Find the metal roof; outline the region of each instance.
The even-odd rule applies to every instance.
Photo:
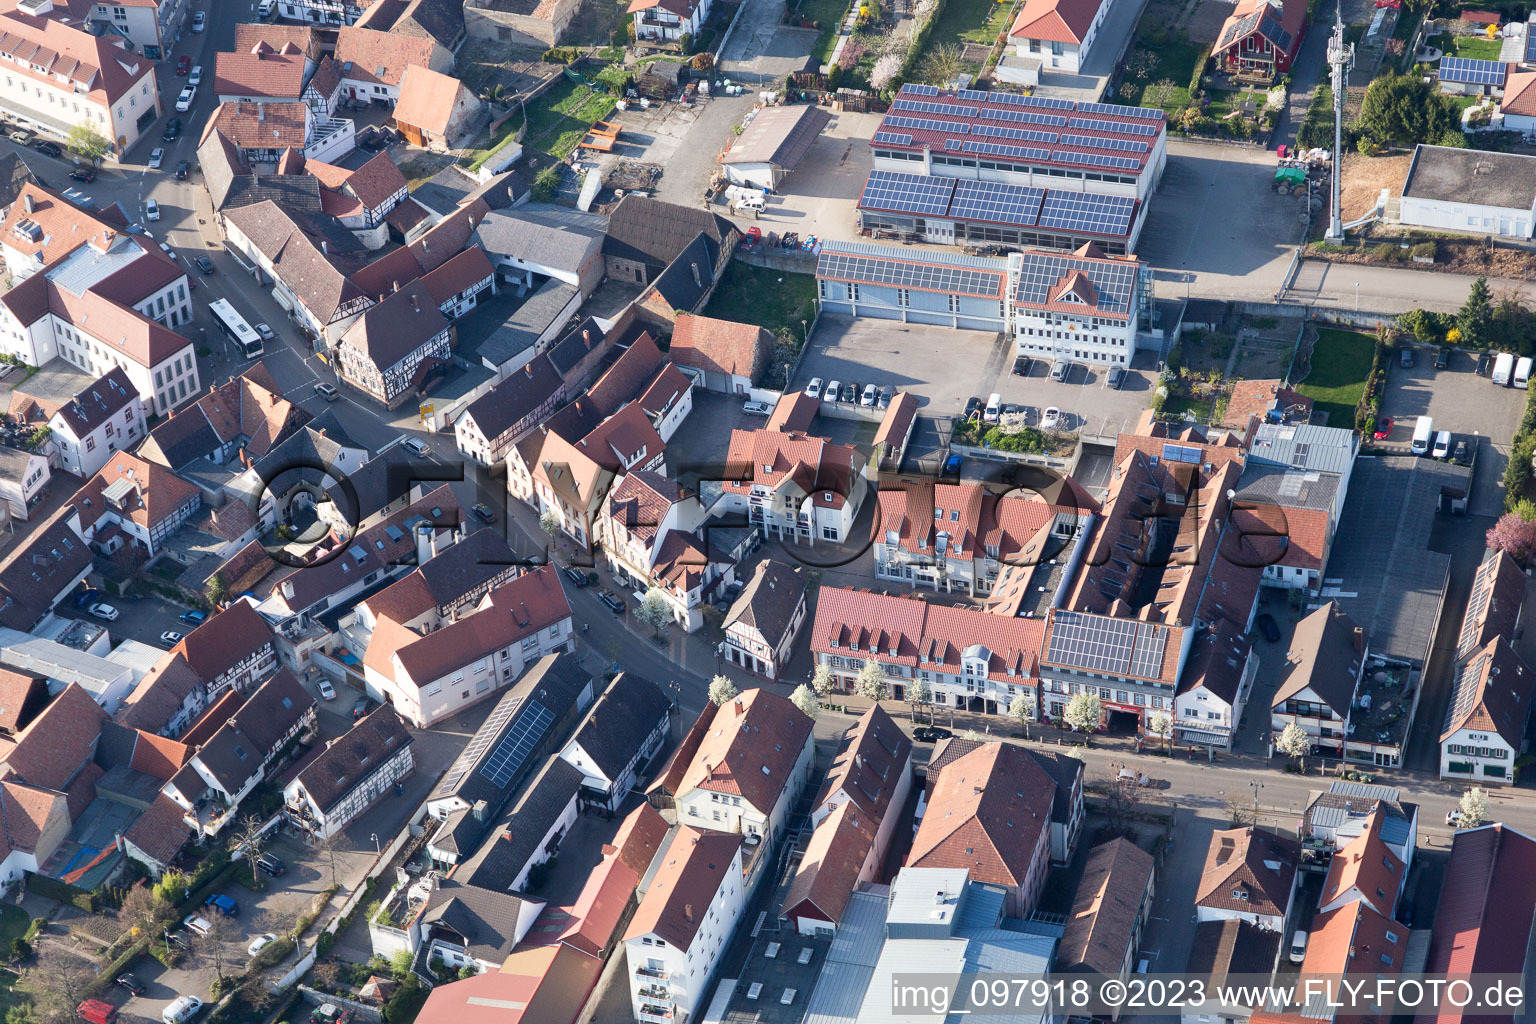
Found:
[[[1334,505],[1342,478],[1339,474],[1294,469],[1251,461],[1245,468],[1238,485],[1238,498],[1243,501],[1328,511]]]
[[[1341,474],[1347,471],[1354,458],[1356,447],[1353,432],[1346,429],[1305,424],[1283,424],[1263,423],[1258,428],[1250,447],[1250,460],[1305,470]]]
[[[872,968],[876,963],[885,940],[886,915],[889,904],[888,897],[866,892],[853,892],[837,925],[836,935],[828,952],[828,962],[842,962]]]
[[[1000,299],[1004,296],[1008,268],[1006,260],[977,258],[932,251],[921,251],[855,242],[824,243],[818,258],[817,277],[858,283]]]

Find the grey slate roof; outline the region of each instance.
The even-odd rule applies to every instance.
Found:
[[[697,309],[714,282],[714,271],[708,236],[701,232],[655,280],[653,286],[674,311],[692,312]]]
[[[362,783],[400,750],[410,745],[413,738],[392,706],[382,704],[340,736],[330,741],[324,750],[298,773],[297,779],[323,813],[328,812],[344,797]]]
[[[194,755],[227,792],[234,793],[262,767],[265,758],[275,752],[285,734],[305,716],[315,703],[290,670],[284,668],[257,688],[246,702]]]
[[[441,603],[452,601],[493,579],[518,562],[503,535],[494,529],[482,529],[474,532],[428,560],[415,570],[422,578],[433,597]]]
[[[607,235],[603,247],[603,254],[644,263],[654,267],[667,266],[685,250],[702,231],[710,241],[711,256],[718,255],[721,245],[736,229],[731,222],[706,210],[682,206],[634,194],[624,197],[610,215]]]
[[[273,483],[286,472],[285,482],[292,486],[294,474],[307,481],[318,484],[323,482],[324,476],[316,466],[336,466],[343,449],[368,450],[351,439],[331,410],[327,410],[290,436],[255,464],[261,480]]]
[[[32,457],[30,453],[4,445],[0,445],[0,478],[13,482],[19,485],[23,483]]]
[[[480,188],[480,183],[463,172],[455,164],[450,164],[410,193],[411,197],[430,210],[442,216],[450,214],[475,191]]]
[[[124,409],[130,401],[138,400],[137,390],[122,367],[115,367],[74,396],[72,400],[61,406],[58,413],[78,437],[84,437],[98,426]]]
[[[503,324],[480,345],[478,352],[482,359],[501,366],[535,344],[540,337],[580,293],[577,287],[551,278],[510,315]]]
[[[465,411],[474,421],[487,439],[494,440],[510,427],[526,418],[550,396],[563,386],[563,381],[547,354],[534,358],[529,364],[513,373],[467,407]]]
[[[360,287],[347,277],[347,273],[360,268],[362,262],[348,258],[348,254],[363,251],[359,242],[348,232],[324,218],[309,218],[293,214],[269,199],[255,204],[228,211],[225,216],[273,266],[276,274],[319,320],[326,323],[338,318],[341,306],[368,298]],[[329,247],[329,253],[321,251],[322,241]]]
[[[601,247],[604,236],[605,219],[596,215],[538,205],[530,205],[513,210],[493,210],[481,221],[476,230],[481,245],[490,256],[522,258],[555,268],[575,272],[587,264]]]
[[[508,956],[519,939],[517,926],[524,907],[530,904],[541,906],[541,902],[518,895],[489,889],[450,878],[439,880],[438,888],[429,895],[420,919],[422,927],[440,926],[457,934],[465,940],[465,948],[475,958],[488,963],[500,962]]]
[[[1327,511],[1333,508],[1342,478],[1336,473],[1301,470],[1250,460],[1243,472],[1237,488],[1238,500],[1260,504]]]
[[[756,628],[769,644],[776,647],[784,635],[805,592],[805,579],[792,567],[780,562],[765,560],[760,562],[755,573],[745,589],[732,605],[724,621],[725,627],[737,621]]]
[[[0,207],[8,207],[19,198],[22,186],[29,182],[36,184],[38,180],[19,151],[11,151],[0,155]]]
[[[340,341],[361,351],[381,373],[404,360],[417,350],[448,330],[449,324],[421,281],[417,279],[406,284],[371,307],[349,326]]]
[[[562,377],[571,372],[592,349],[603,344],[606,332],[593,317],[588,316],[582,320],[570,331],[552,345],[547,354],[552,366]]]
[[[654,683],[630,672],[620,672],[595,702],[578,728],[574,740],[608,779],[615,779],[637,755],[646,739],[668,715],[672,702]]]
[[[576,799],[582,779],[581,771],[559,756],[552,756],[499,827],[463,865],[455,875],[465,883],[499,891],[509,891],[522,870],[539,851],[539,845],[563,812]]]
[[[346,481],[356,498],[357,508],[354,512],[350,510],[351,501],[348,490],[339,481],[328,489],[328,493],[339,508],[347,509],[355,521],[360,521],[409,494],[413,481],[409,465],[413,459],[400,446],[392,446],[383,453],[371,458],[357,471],[347,476]]]

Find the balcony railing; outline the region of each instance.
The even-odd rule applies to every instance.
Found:
[[[665,980],[669,979],[670,973],[663,969],[647,967],[642,967],[637,969],[636,974],[641,977]]]
[[[669,1007],[653,1004],[641,1004],[639,1016],[642,1020],[668,1022],[673,1019],[673,1012]]]
[[[665,986],[652,984],[653,985],[642,985],[637,988],[637,995],[645,999],[669,999],[670,995],[669,991]]]

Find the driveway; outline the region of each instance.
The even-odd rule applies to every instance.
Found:
[[[760,83],[785,76],[802,69],[820,34],[819,30],[784,27],[782,23],[785,10],[784,0],[768,0],[768,2],[745,4],[719,62],[723,77],[740,82]]]
[[[792,174],[782,184],[778,193],[767,197],[767,204],[755,222],[739,217],[741,224],[756,223],[764,233],[794,231],[803,237],[812,234],[825,238],[857,238],[859,217],[856,207],[872,165],[869,142],[883,115],[852,112],[833,112],[833,119]]]

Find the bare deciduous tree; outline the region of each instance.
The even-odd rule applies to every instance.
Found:
[[[963,52],[959,46],[952,44],[942,44],[934,49],[923,61],[921,75],[926,82],[943,87],[949,85],[957,78],[964,74]]]
[[[221,982],[225,979],[227,969],[231,966],[229,948],[242,934],[230,919],[221,913],[213,912],[206,917],[209,926],[206,932],[197,935],[193,942],[193,949],[200,956],[215,970],[216,976]]]
[[[36,964],[20,973],[16,986],[32,999],[32,1021],[36,1024],[67,1024],[76,1020],[75,1009],[85,997],[85,992],[95,976],[92,964],[87,960],[50,944],[38,945]]]
[[[256,814],[249,814],[240,819],[230,838],[230,851],[244,858],[250,871],[253,885],[261,889],[262,883],[257,862],[266,840],[261,819]]]

